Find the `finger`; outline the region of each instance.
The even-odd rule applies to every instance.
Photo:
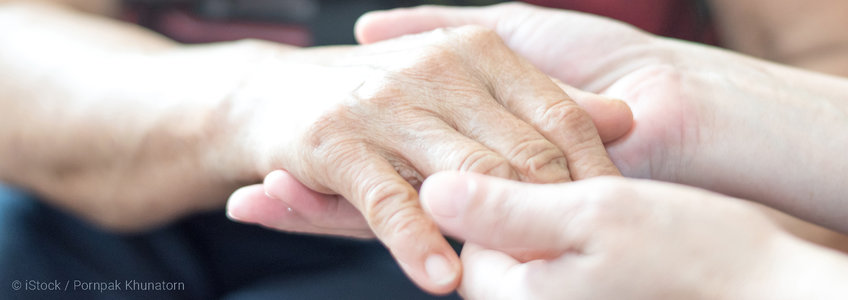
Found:
[[[461,257],[464,272],[461,286],[459,290],[460,294],[466,299],[520,299],[522,295],[530,295],[519,293],[515,288],[518,283],[515,279],[516,276],[515,271],[520,262],[503,252],[487,249],[471,243],[466,243],[463,247]],[[507,294],[515,291],[514,295]]]
[[[240,222],[260,224],[274,220],[289,217],[290,208],[282,202],[270,198],[265,195],[263,186],[259,184],[243,187],[237,190],[228,198],[226,211],[229,218]]]
[[[507,50],[494,50],[489,53],[497,64],[483,70],[480,75],[486,77],[493,94],[507,109],[525,122],[531,125],[547,139],[564,152],[573,181],[601,175],[621,175],[610,159],[594,125],[592,118],[558,86],[546,75],[514,53]],[[499,37],[493,33],[483,37],[479,37],[480,41],[471,41],[478,43],[502,43]],[[501,72],[506,66],[511,72]],[[494,49],[506,49],[498,47],[490,47]]]
[[[316,228],[333,229],[343,229],[361,231],[370,231],[368,225],[360,212],[347,200],[337,195],[328,195],[313,191],[301,183],[288,172],[281,170],[277,170],[270,173],[265,177],[264,184],[265,193],[271,198],[279,200]]]
[[[402,155],[426,177],[439,171],[450,170],[465,171],[511,179],[536,182],[560,182],[570,180],[565,158],[561,151],[532,128],[507,112],[493,100],[489,99],[492,109],[468,110],[456,107],[452,109],[444,108],[443,116],[454,121],[456,129],[438,118],[419,122],[421,129],[416,128],[404,132],[405,136],[398,138],[402,140],[414,140],[420,142],[392,145],[393,150]]]
[[[587,216],[592,217],[593,207],[586,199],[593,195],[592,190],[599,187],[597,183],[570,183],[554,185],[535,185],[494,178],[476,174],[462,174],[451,172],[442,172],[429,177],[424,183],[421,190],[421,201],[426,210],[446,233],[486,247],[505,251],[509,253],[521,253],[528,250],[537,251],[581,251],[591,235],[593,229],[583,225]]]
[[[230,219],[238,222],[256,224],[272,229],[291,232],[327,235],[334,235],[359,238],[374,238],[373,234],[369,228],[358,229],[339,226],[335,228],[329,227],[317,227],[281,201],[268,197],[265,193],[262,185],[252,185],[238,190],[231,195],[227,205],[227,214]]]
[[[493,109],[483,109],[461,106],[445,107],[442,115],[452,120],[457,131],[491,149],[507,159],[522,181],[541,183],[553,183],[570,181],[571,177],[565,155],[557,146],[549,141],[533,127],[510,113],[494,99],[488,97],[479,101],[485,105],[489,105]]]
[[[368,44],[409,34],[424,32],[445,27],[454,27],[471,24],[481,25],[490,28],[494,28],[495,17],[489,9],[474,8],[474,9],[453,7],[449,8],[438,6],[420,6],[413,8],[401,8],[384,11],[373,11],[365,14],[357,20],[354,31],[358,42],[364,44]]]
[[[604,144],[612,142],[626,135],[631,129],[633,125],[633,114],[628,104],[621,100],[608,98],[608,97],[584,91],[565,84],[558,80],[551,79],[562,89],[582,108],[589,114],[593,121],[601,139]]]
[[[618,58],[616,54],[623,50],[647,45],[653,38],[629,25],[600,17],[578,12],[538,7],[522,3],[515,2],[479,8],[468,8],[437,6],[426,6],[373,12],[363,15],[356,24],[356,34],[360,43],[372,43],[404,35],[429,31],[439,28],[478,25],[496,31],[511,49],[529,60],[545,73],[581,88],[591,91],[597,91],[609,86],[608,70],[629,63]]]
[[[472,24],[479,25],[495,30],[508,43],[512,42],[514,34],[523,32],[520,28],[534,28],[533,24],[522,23],[529,19],[545,19],[547,10],[522,4],[512,3],[480,8],[470,8],[426,6],[371,12],[362,16],[356,24],[356,34],[360,43],[371,43],[408,34],[417,33],[445,27],[454,27]],[[613,141],[627,133],[632,126],[632,114],[626,104],[620,101],[589,101],[597,99],[593,97],[582,97],[590,95],[569,87],[568,92],[583,101],[577,101],[590,115],[604,143]],[[597,21],[580,15],[575,15],[568,18],[557,18],[562,28],[577,27],[584,27]],[[549,56],[541,57],[534,55],[529,58],[542,70],[554,71],[549,66],[551,61],[558,61]],[[534,52],[517,45],[519,53]],[[556,74],[570,74],[557,70]],[[558,11],[560,17],[566,13]]]
[[[324,164],[342,169],[337,172],[329,172],[328,186],[348,199],[361,211],[374,233],[387,247],[409,277],[424,290],[437,294],[443,294],[453,291],[458,283],[461,265],[456,254],[431,219],[425,214],[420,205],[417,194],[413,187],[396,172],[392,164],[374,151],[365,147],[351,147],[351,151],[336,151],[329,157],[316,158],[324,160]]]

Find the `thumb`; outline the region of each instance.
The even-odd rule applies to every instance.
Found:
[[[536,185],[501,179],[472,173],[462,174],[455,172],[441,172],[429,177],[422,186],[420,193],[420,199],[424,208],[447,234],[487,248],[503,251],[512,255],[524,256],[528,253],[542,253],[555,256],[566,251],[580,251],[591,235],[591,228],[579,225],[587,206],[586,196],[591,190],[599,188],[597,183],[606,181],[589,180],[565,184],[549,185]]]

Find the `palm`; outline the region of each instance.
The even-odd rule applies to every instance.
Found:
[[[616,164],[626,176],[676,181],[671,171],[682,167],[687,153],[699,138],[698,110],[694,109],[693,99],[687,96],[680,87],[681,75],[671,67],[656,65],[645,67],[623,76],[602,93],[622,99],[630,105],[634,113],[634,124],[631,132],[620,139],[607,145],[607,150]]]

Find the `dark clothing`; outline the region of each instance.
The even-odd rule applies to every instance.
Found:
[[[143,234],[123,236],[103,232],[46,205],[25,192],[0,185],[0,285],[0,299],[263,299],[434,299],[412,284],[401,271],[383,246],[378,243],[287,234],[229,221],[222,212],[195,216],[162,229]],[[167,285],[144,287],[149,283],[171,283],[169,291]],[[117,281],[120,290],[105,284]],[[92,283],[105,283],[98,287]],[[57,281],[59,290],[54,290]]]

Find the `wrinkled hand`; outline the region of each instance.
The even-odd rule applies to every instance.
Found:
[[[259,224],[270,228],[287,231],[366,238],[374,237],[361,213],[342,196],[318,193],[305,186],[285,170],[275,170],[267,175],[262,184],[245,187],[232,195],[228,202],[227,211],[231,218],[243,222]],[[580,91],[567,86],[560,85],[575,101],[591,115],[604,144],[624,135],[629,129],[631,116],[627,108],[618,101],[613,101],[597,95]]]
[[[310,194],[318,208],[349,217],[361,214],[367,227],[355,217],[306,227],[284,229],[367,237],[372,231],[389,249],[409,276],[424,289],[436,293],[450,292],[456,286],[460,269],[458,259],[437,228],[420,208],[415,187],[427,176],[441,170],[462,170],[533,182],[560,182],[601,175],[617,175],[618,171],[609,159],[592,119],[553,81],[510,51],[494,32],[474,26],[440,30],[360,47],[305,50],[282,56],[286,63],[278,64],[273,60],[246,81],[241,93],[235,96],[233,111],[247,111],[241,118],[247,147],[254,149],[260,170],[285,169],[307,188],[323,194]],[[619,136],[630,127],[631,114],[623,102],[605,100],[596,107],[611,108],[624,122],[615,121]],[[286,93],[303,102],[295,106],[266,96]],[[234,194],[233,198],[249,198],[257,192],[256,187],[248,187]],[[238,209],[229,212],[234,219],[241,219]],[[286,78],[279,70],[297,75]],[[298,207],[298,214],[309,210]]]
[[[554,185],[527,184],[480,175],[445,172],[429,177],[421,189],[421,203],[445,232],[466,241],[461,257],[464,271],[460,293],[470,299],[790,299],[814,294],[840,298],[831,288],[844,286],[845,257],[802,242],[783,232],[755,209],[738,200],[692,188],[655,182],[608,177]],[[816,292],[803,288],[807,282],[822,288]],[[806,279],[799,278],[819,271],[826,272]]]
[[[843,94],[847,86],[843,80],[792,69],[709,47],[653,36],[620,22],[586,14],[535,7],[523,4],[506,4],[482,8],[423,7],[370,13],[360,18],[355,31],[360,42],[367,43],[437,28],[476,24],[496,31],[511,48],[550,76],[581,89],[626,101],[634,112],[634,127],[628,134],[607,146],[610,156],[625,176],[656,179],[701,187],[742,198],[754,200],[826,226],[848,232],[848,223],[844,222],[844,201],[847,161],[840,159],[846,142],[838,138],[847,124]]]
[[[698,118],[688,118],[695,110],[678,94],[679,88],[674,80],[675,70],[665,67],[665,56],[656,57],[654,38],[630,27],[616,22],[582,14],[536,8],[521,4],[506,4],[483,8],[422,7],[370,13],[360,18],[356,28],[357,38],[364,43],[371,43],[412,33],[446,27],[476,24],[490,28],[499,34],[509,46],[542,70],[555,78],[597,92],[611,94],[629,102],[636,110],[639,121],[633,128],[614,125],[615,109],[601,105],[610,101],[597,101],[598,96],[566,87],[571,95],[591,114],[617,166],[628,176],[661,177],[668,173],[664,162],[681,160],[681,152],[677,146],[685,136],[682,132],[693,131],[698,127],[686,128]],[[351,209],[340,209],[335,197],[310,192],[283,172],[277,172],[266,177],[265,193],[272,198],[267,200],[260,187],[252,187],[230,199],[229,208],[238,210],[240,220],[263,224],[277,229],[329,233],[333,231],[314,227],[346,228],[353,222],[362,222],[346,212]],[[278,210],[263,210],[261,204],[286,206]],[[617,133],[627,134],[619,140],[620,135],[604,135],[605,128],[611,128]],[[289,208],[300,213],[286,213]]]
[[[689,99],[682,92],[680,74],[673,64],[675,57],[653,36],[622,23],[582,13],[536,7],[524,4],[511,3],[481,8],[462,8],[431,6],[368,13],[359,19],[356,29],[358,41],[367,44],[408,34],[440,28],[474,24],[493,29],[502,37],[509,47],[554,78],[581,89],[626,101],[633,109],[636,120],[633,130],[616,142],[607,146],[611,156],[626,177],[671,177],[667,166],[683,159],[684,153],[697,137],[701,112],[695,110],[698,99]]]

